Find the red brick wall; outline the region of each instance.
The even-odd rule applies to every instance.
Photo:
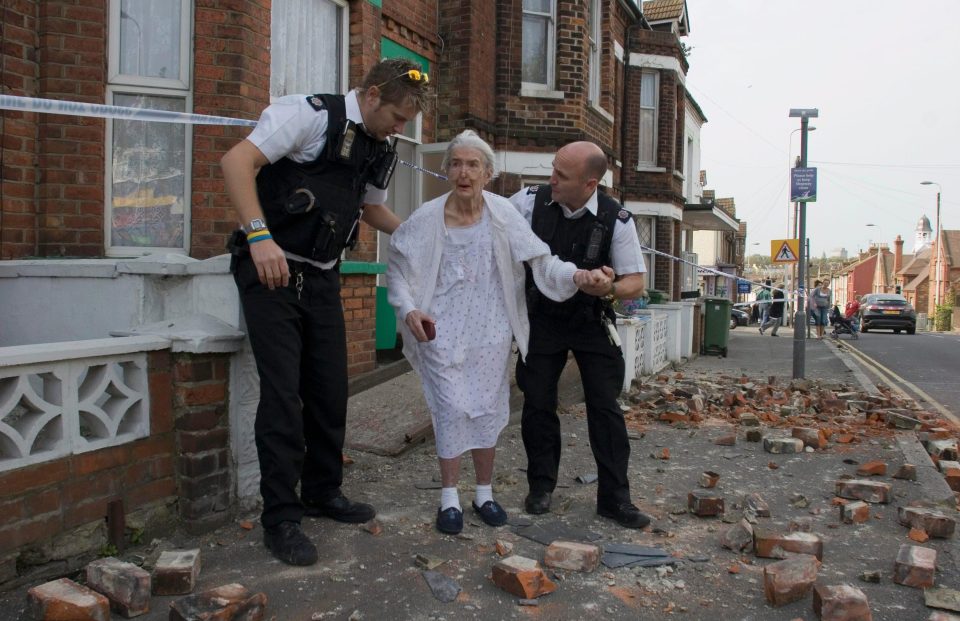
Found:
[[[343,302],[347,342],[348,375],[353,376],[373,370],[376,365],[375,343],[376,301],[375,293],[376,281],[376,274],[343,274],[341,278],[341,294]]]
[[[238,0],[228,3],[217,0],[196,0],[194,18],[194,113],[256,120],[269,103],[270,45],[270,9],[268,0]],[[224,253],[227,237],[237,226],[237,218],[224,189],[219,161],[223,154],[251,131],[248,127],[204,126],[198,125],[193,128],[192,187],[191,256],[202,259]]]
[[[100,256],[103,250],[104,152],[104,121],[97,119],[60,115],[41,114],[37,116],[38,138],[37,151],[40,176],[37,191],[37,254],[44,256]],[[106,47],[105,43],[107,16],[105,0],[50,0],[39,3],[37,62],[37,88],[34,96],[92,103],[103,103],[105,95]]]
[[[171,394],[170,354],[166,350],[148,354],[148,373],[151,396],[151,436],[135,442],[71,456],[7,472],[0,475],[0,489],[4,490],[3,500],[0,504],[0,557],[29,545],[44,541],[83,525],[106,519],[108,502],[122,500],[126,513],[153,502],[173,498],[176,494],[174,418]]]
[[[0,111],[0,209],[0,259],[10,259],[37,254],[37,210],[36,206],[37,154],[37,114],[6,111]],[[31,96],[36,94],[38,73],[36,49],[38,44],[37,0],[8,0],[0,9],[4,46],[0,52],[3,56],[4,70],[0,76],[0,89],[4,94]]]
[[[82,526],[106,520],[108,503],[120,499],[127,514],[157,501],[177,501],[181,523],[191,532],[206,531],[221,524],[231,516],[232,503],[228,419],[229,354],[173,354],[166,350],[148,353],[148,378],[150,394],[150,436],[137,441],[9,471],[0,475],[0,489],[5,490],[0,505],[0,563],[9,555]],[[0,583],[6,577],[0,571]]]

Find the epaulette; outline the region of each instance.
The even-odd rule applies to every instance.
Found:
[[[323,101],[319,95],[311,95],[306,97],[307,101],[311,107],[313,107],[315,111],[325,110],[325,105]]]
[[[631,214],[625,209],[620,209],[617,215],[617,219],[625,224],[631,220]]]
[[[530,195],[534,195],[538,192],[539,188],[539,185],[533,185],[535,186],[530,186],[527,190],[527,194]]]

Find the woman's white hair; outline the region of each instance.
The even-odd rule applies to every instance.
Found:
[[[441,164],[441,169],[446,175],[449,171],[449,164],[452,157],[452,152],[458,148],[472,148],[478,150],[481,154],[484,160],[485,169],[491,174],[491,179],[495,178],[499,173],[496,166],[496,161],[494,152],[490,145],[485,141],[473,130],[467,129],[456,136],[450,141]]]

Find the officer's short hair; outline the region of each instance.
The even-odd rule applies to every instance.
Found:
[[[449,171],[449,163],[454,149],[459,148],[473,148],[478,150],[481,154],[484,161],[484,166],[487,172],[491,174],[491,178],[496,177],[498,173],[496,166],[496,162],[494,153],[490,145],[479,136],[475,131],[469,129],[463,131],[452,139],[448,145],[441,164],[441,170],[445,172]]]
[[[374,85],[380,89],[380,98],[385,103],[402,106],[411,98],[419,111],[425,110],[428,102],[428,94],[429,82],[419,64],[404,58],[393,58],[382,60],[370,69],[362,82],[361,89],[365,91]],[[421,80],[416,80],[407,76],[410,71],[421,72]]]

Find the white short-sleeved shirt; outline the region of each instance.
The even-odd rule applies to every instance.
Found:
[[[306,95],[289,95],[278,99],[263,111],[257,125],[247,139],[258,148],[272,164],[285,156],[298,163],[312,162],[320,156],[326,143],[326,133],[328,126],[328,111],[315,109],[308,103]],[[359,125],[363,123],[356,92],[352,90],[345,97],[346,118]],[[387,191],[367,184],[361,204],[384,204],[388,196]],[[320,263],[285,251],[287,257],[294,260],[307,262],[323,269],[331,269],[337,261]]]
[[[626,223],[618,219],[615,223],[610,251],[612,268],[617,275],[622,275],[647,272],[636,228],[632,223]],[[529,188],[524,188],[512,196],[510,200],[528,222],[532,224],[532,217],[536,196],[535,192],[531,193]],[[568,219],[577,219],[581,217],[588,211],[596,217],[598,210],[598,204],[597,191],[595,191],[582,208],[572,212],[567,206],[558,203],[562,209],[564,217]]]

